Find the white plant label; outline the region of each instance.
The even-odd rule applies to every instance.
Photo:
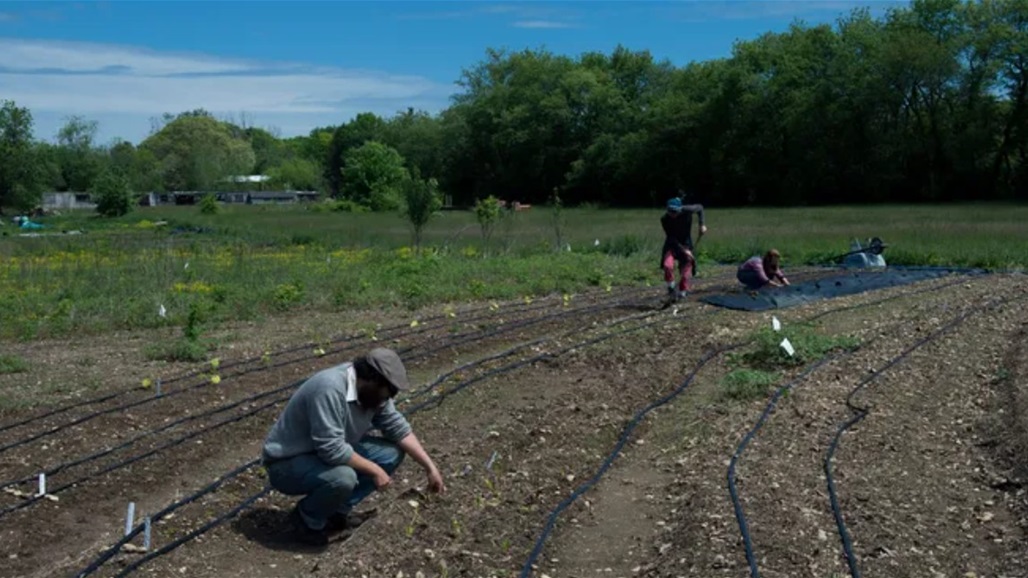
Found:
[[[46,473],[40,473],[38,479],[38,496],[42,496],[46,495]]]
[[[130,534],[132,530],[134,524],[135,508],[135,502],[129,502],[128,507],[126,520],[125,525],[125,534],[126,536]]]
[[[776,316],[772,316],[772,326],[773,330],[777,332],[781,330],[781,324],[779,320],[778,320]]]
[[[794,355],[795,351],[792,345],[788,339],[784,338],[780,344],[780,345],[786,352],[791,358]]]

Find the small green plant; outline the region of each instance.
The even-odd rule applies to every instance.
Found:
[[[302,284],[297,281],[292,283],[287,283],[276,286],[273,292],[273,302],[276,309],[284,311],[301,302],[304,297],[304,289]]]
[[[26,372],[28,369],[28,364],[20,357],[13,355],[6,354],[4,355],[0,355],[0,374],[6,374]]]
[[[488,197],[476,200],[474,207],[474,212],[482,234],[483,240],[488,249],[490,242],[493,231],[501,215],[501,206],[499,201],[494,195],[489,195]]]
[[[148,359],[153,360],[192,362],[206,361],[209,346],[202,338],[202,328],[205,318],[205,306],[198,302],[191,302],[182,338],[166,343],[152,344],[145,349],[144,353]]]
[[[413,536],[420,521],[420,504],[416,501],[411,501],[410,504],[413,509],[413,514],[411,519],[405,529],[405,535],[409,538]]]
[[[218,213],[220,209],[219,205],[215,196],[213,193],[208,193],[202,197],[199,205],[201,214],[208,215],[214,215]]]
[[[451,535],[455,538],[459,538],[462,534],[462,526],[459,520],[455,517],[451,519]]]

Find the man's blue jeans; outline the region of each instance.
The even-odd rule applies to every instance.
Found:
[[[325,463],[316,454],[304,454],[268,464],[266,468],[270,484],[277,490],[287,495],[304,495],[299,504],[299,512],[305,523],[312,529],[319,530],[324,528],[329,517],[336,513],[345,515],[376,489],[373,478],[346,465],[332,466]],[[354,446],[355,453],[379,465],[390,477],[403,460],[405,454],[396,444],[378,437],[367,436]]]

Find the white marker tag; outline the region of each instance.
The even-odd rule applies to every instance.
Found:
[[[781,330],[781,324],[779,320],[778,320],[776,316],[772,316],[772,326],[773,330],[777,332]]]
[[[786,352],[791,358],[794,355],[795,351],[792,345],[786,337],[780,344],[780,345]]]
[[[125,535],[128,536],[131,532],[134,524],[135,508],[135,503],[131,501],[128,505],[127,515],[125,525]]]

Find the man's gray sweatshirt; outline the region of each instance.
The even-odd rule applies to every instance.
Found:
[[[381,409],[364,409],[357,400],[356,377],[352,364],[348,362],[319,372],[304,382],[292,396],[264,442],[262,459],[266,463],[312,452],[328,465],[343,465],[348,463],[354,452],[354,447],[370,429],[379,429],[387,440],[398,442],[412,431],[409,424],[390,399]]]

